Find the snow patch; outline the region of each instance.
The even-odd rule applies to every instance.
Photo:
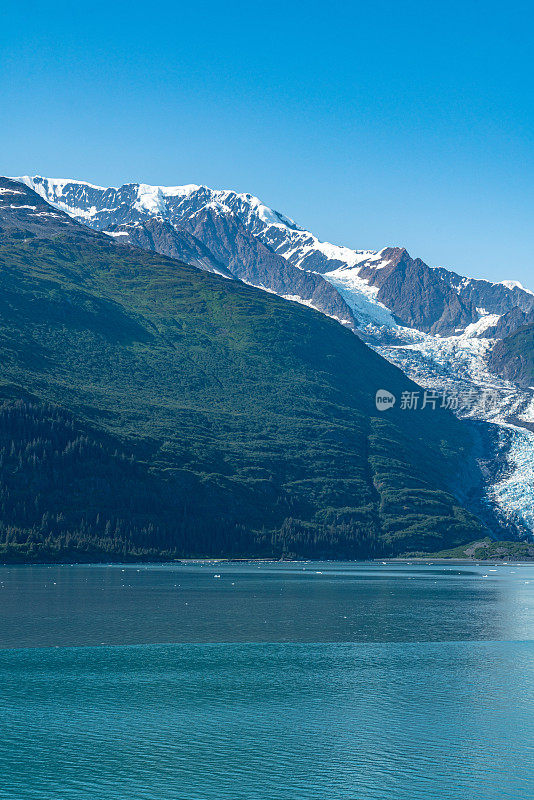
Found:
[[[481,310],[483,314],[479,320],[466,326],[462,336],[466,338],[478,337],[487,330],[495,326],[501,317],[501,315],[493,314],[489,314],[483,310],[477,309],[480,314]]]

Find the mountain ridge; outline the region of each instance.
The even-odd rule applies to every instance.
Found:
[[[97,187],[83,182],[26,176],[18,179],[38,192],[48,201],[98,230],[104,230],[110,225],[136,222],[151,216],[159,216],[179,228],[185,228],[209,248],[209,226],[222,216],[230,214],[246,232],[262,242],[271,252],[306,274],[315,273],[328,279],[328,274],[341,269],[353,271],[371,289],[378,289],[376,299],[388,307],[401,325],[440,335],[453,335],[480,321],[484,315],[502,315],[517,307],[527,313],[534,309],[534,294],[514,281],[497,282],[466,278],[442,267],[429,267],[420,259],[413,259],[403,247],[387,247],[377,251],[352,249],[320,241],[288,217],[267,207],[253,195],[192,184],[169,187],[130,183],[117,188]],[[287,268],[277,261],[265,265],[260,278],[252,270],[250,275],[238,275],[252,284],[294,298],[328,313],[344,323],[361,331],[362,327],[355,308],[349,308],[339,296],[335,310],[331,294],[326,301],[324,285],[317,298],[317,288],[294,272],[288,279]],[[286,274],[273,281],[272,277],[277,270]],[[274,285],[264,283],[269,274]],[[160,252],[167,247],[162,241]],[[435,299],[429,303],[429,292]],[[194,219],[201,212],[202,220]]]
[[[353,250],[322,242],[281,213],[272,211],[254,196],[193,185],[167,188],[132,183],[118,189],[94,188],[88,184],[25,178],[44,195],[96,229],[123,234],[147,223],[174,227],[173,237],[162,236],[155,248],[163,253],[181,255],[174,249],[177,236],[192,235],[204,248],[217,250],[210,257],[243,282],[321,311],[350,329],[419,384],[453,396],[458,415],[493,425],[502,445],[497,458],[506,466],[487,481],[487,503],[498,505],[505,518],[534,534],[534,476],[529,465],[534,447],[534,394],[526,383],[508,379],[516,372],[503,369],[504,361],[490,356],[499,339],[534,311],[534,295],[510,279],[497,283],[466,278],[443,268],[430,267],[421,260],[413,259],[404,248],[385,248],[379,251]]]
[[[388,387],[399,396],[419,388],[345,328],[323,314],[245,285],[156,254],[118,244],[113,238],[67,222],[33,234],[28,228],[35,199],[30,189],[18,198],[17,227],[5,225],[14,204],[0,194],[0,295],[2,375],[0,456],[6,481],[0,501],[0,537],[6,558],[142,558],[228,555],[354,558],[424,548],[431,550],[474,540],[484,528],[474,514],[483,479],[477,460],[473,429],[446,410],[422,410],[414,417],[397,407],[383,414],[375,406],[376,390]],[[17,185],[3,179],[0,188],[13,189]]]

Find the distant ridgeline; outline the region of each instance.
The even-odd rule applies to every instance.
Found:
[[[358,558],[455,547],[484,535],[484,527],[473,514],[481,482],[471,427],[443,409],[376,411],[375,394],[381,388],[399,396],[418,387],[341,325],[314,310],[166,257],[119,244],[112,238],[85,228],[20,184],[2,178],[0,182],[0,464],[0,557],[4,559],[155,559],[214,556],[247,556]]]

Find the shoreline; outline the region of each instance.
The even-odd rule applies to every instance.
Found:
[[[287,565],[326,564],[334,566],[338,564],[386,566],[400,564],[408,565],[423,564],[430,566],[435,565],[492,565],[496,566],[519,565],[530,565],[534,563],[534,558],[526,559],[502,558],[466,558],[422,556],[415,557],[396,557],[359,560],[335,559],[286,559],[252,558],[235,559],[227,558],[200,558],[167,560],[136,560],[130,561],[116,560],[98,560],[30,561],[0,561],[0,567],[47,567],[58,566],[117,567],[148,567],[159,566],[163,567],[205,565]]]

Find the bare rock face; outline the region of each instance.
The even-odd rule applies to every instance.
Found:
[[[161,217],[151,217],[142,222],[115,224],[109,226],[103,231],[120,243],[127,244],[174,258],[205,271],[216,273],[228,278],[234,277],[222,262],[218,261],[206,246],[198,239],[185,229],[177,228]]]
[[[432,269],[419,259],[412,259],[405,249],[393,253],[390,267],[374,272],[368,270],[365,274],[372,285],[379,286],[377,299],[390,308],[402,325],[415,328],[428,333],[451,334],[475,321],[478,317],[472,303],[466,302],[439,271]]]

